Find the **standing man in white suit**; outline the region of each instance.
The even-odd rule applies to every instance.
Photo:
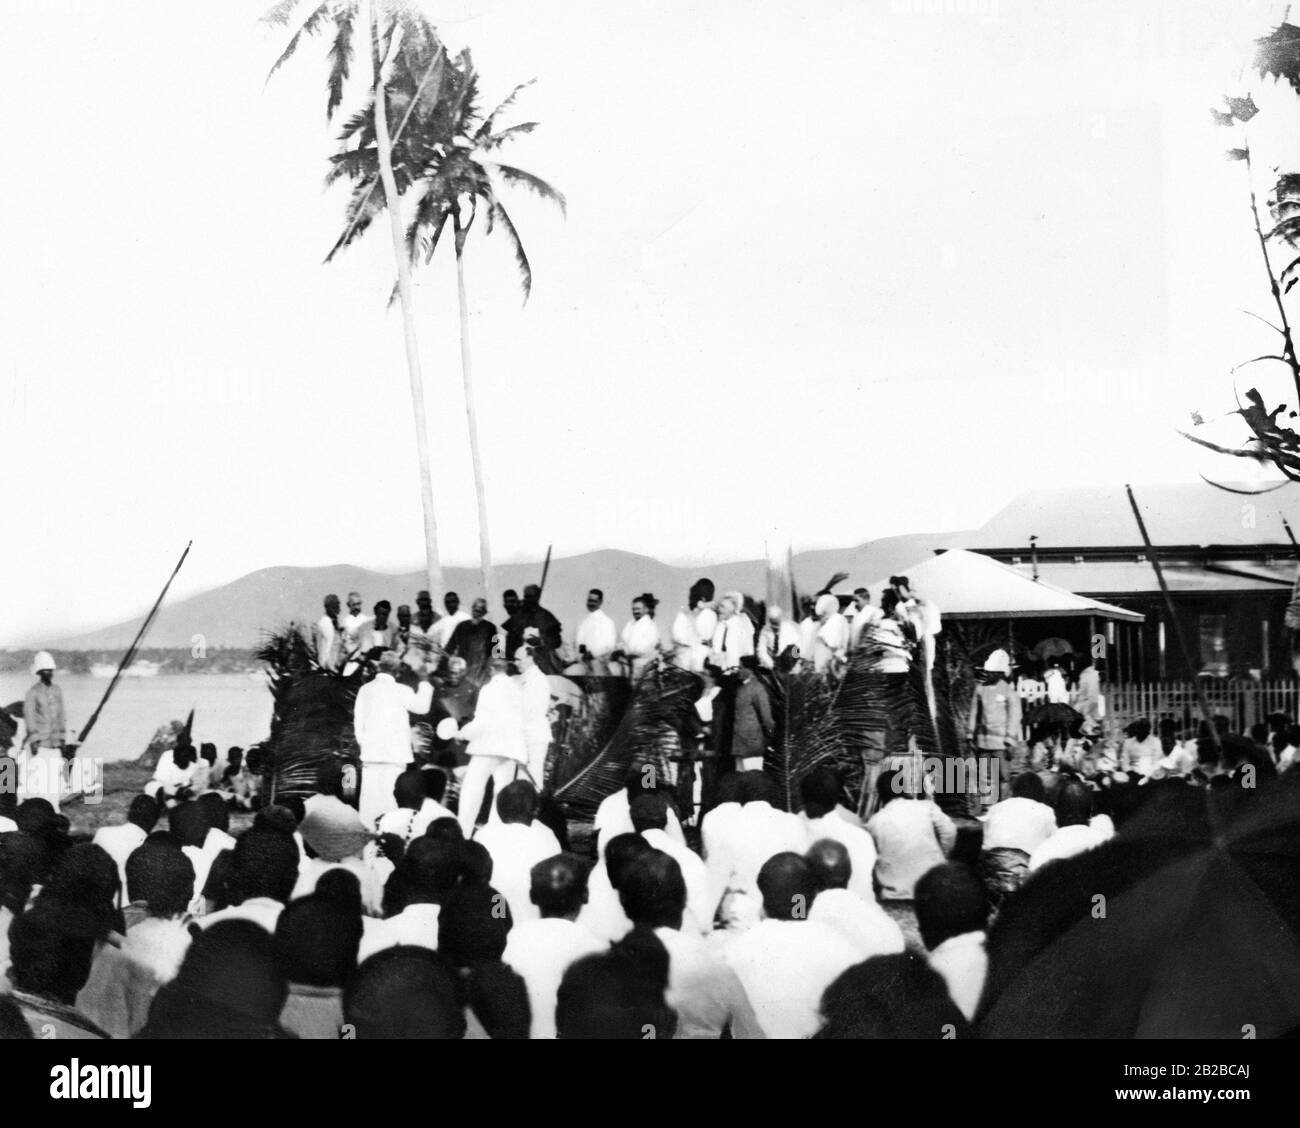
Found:
[[[380,656],[377,676],[358,691],[354,709],[354,729],[361,752],[362,777],[359,807],[361,820],[368,826],[374,826],[382,815],[395,808],[394,787],[398,777],[413,760],[411,741],[410,716],[428,713],[432,703],[433,686],[423,677],[417,690],[396,682],[395,675],[401,668],[401,661],[395,651],[388,650]]]

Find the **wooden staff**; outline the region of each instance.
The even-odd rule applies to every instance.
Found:
[[[77,746],[83,745],[123,673],[133,660],[140,644],[153,621],[167,592],[188,555],[192,544],[191,540],[186,546],[173,570],[123,658],[119,664],[101,700],[78,736]]]
[[[539,586],[539,603],[541,595],[544,591],[545,585],[549,571],[553,545],[548,545],[541,578]]]
[[[1131,486],[1126,484],[1126,491],[1141,534],[1163,596],[1166,608],[1187,672],[1193,683],[1201,712],[1216,750],[1221,748],[1219,734],[1213,720],[1204,687],[1193,664],[1183,631],[1175,612],[1171,596],[1155,549],[1151,541]]]

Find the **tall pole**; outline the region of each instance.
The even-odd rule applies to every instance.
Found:
[[[1188,675],[1192,680],[1201,712],[1216,750],[1220,748],[1219,734],[1214,724],[1205,690],[1192,661],[1181,624],[1175,612],[1171,596],[1155,549],[1151,541],[1143,518],[1131,486],[1126,484],[1126,492],[1164,599],[1167,613]]]
[[[156,615],[166,594],[184,562],[193,544],[190,540],[183,551],[176,565],[123,657],[98,705],[78,735],[77,746],[83,744],[109,699],[122,674],[134,658],[139,646]]]

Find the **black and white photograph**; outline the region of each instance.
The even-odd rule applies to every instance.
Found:
[[[1257,1043],[1300,1036],[1300,10],[1263,0],[801,0],[0,0],[0,96],[8,161],[0,186],[0,402],[6,608],[0,616],[0,1037],[47,1043],[40,1095],[150,1106],[145,1063],[173,1040],[879,1040],[1015,1070],[1004,1040],[1109,1043],[1089,1082],[1109,1104],[1249,1102]]]

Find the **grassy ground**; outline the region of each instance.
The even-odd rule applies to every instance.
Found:
[[[142,793],[144,786],[153,775],[153,768],[138,765],[133,762],[111,762],[104,765],[103,792],[99,802],[86,802],[80,797],[62,801],[61,810],[69,819],[74,831],[92,833],[102,826],[124,823],[130,802],[137,795]],[[253,821],[250,814],[231,812],[231,832],[237,834]]]

